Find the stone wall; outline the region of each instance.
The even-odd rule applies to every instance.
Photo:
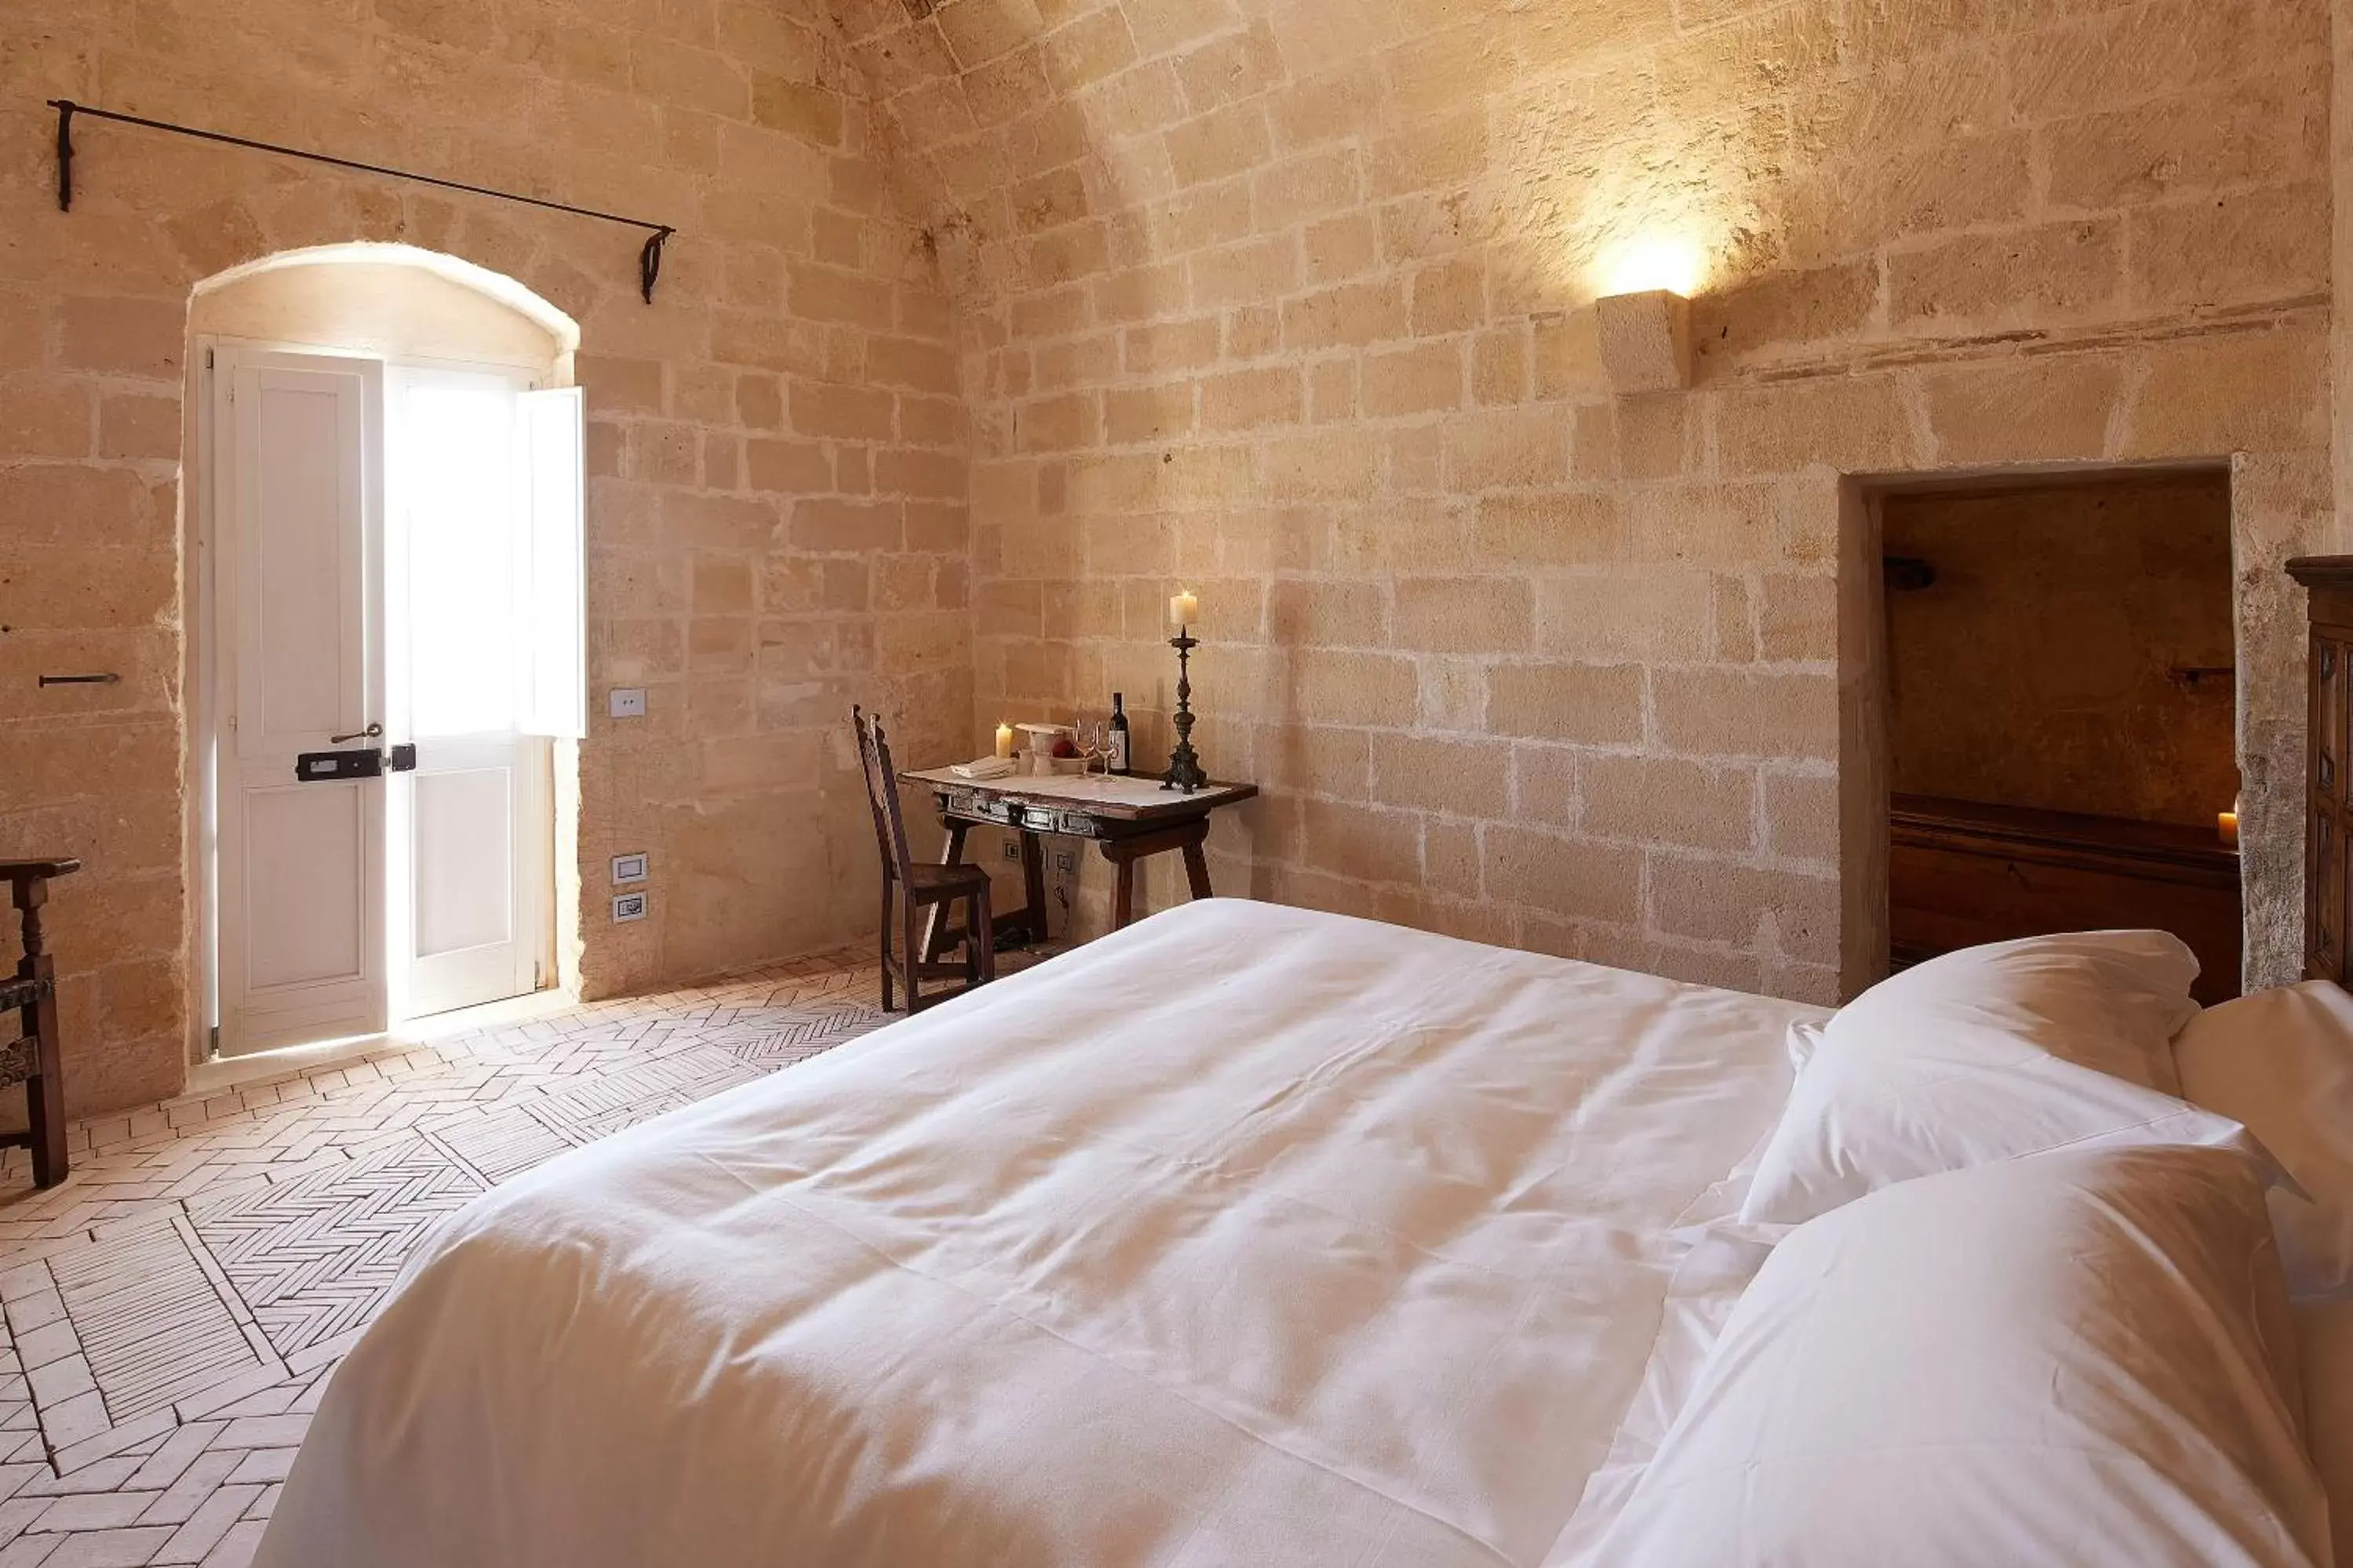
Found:
[[[845,721],[852,699],[881,703],[898,721],[902,753],[932,761],[959,747],[969,706],[965,427],[947,303],[928,246],[893,193],[858,76],[816,8],[785,0],[385,0],[359,8],[275,0],[11,0],[0,37],[0,852],[79,852],[88,863],[55,902],[74,1110],[89,1110],[176,1091],[194,1030],[183,805],[185,626],[177,488],[188,299],[195,282],[262,255],[323,243],[395,240],[457,256],[522,281],[580,324],[578,378],[588,390],[592,733],[579,756],[585,984],[593,995],[809,950],[871,928],[874,862]],[[220,129],[677,224],[656,304],[638,300],[633,231],[84,121],[74,212],[56,211],[49,96]],[[653,854],[652,919],[620,928],[605,919],[606,856],[640,848]],[[649,688],[646,720],[606,721],[601,695],[612,684]],[[40,670],[121,669],[119,687],[37,689]]]
[[[655,919],[618,931],[588,910],[586,983],[598,994],[818,945],[871,926],[873,870],[839,710],[863,694],[892,713],[906,761],[978,750],[997,717],[1096,711],[1124,689],[1155,752],[1173,681],[1160,607],[1180,584],[1205,596],[1199,740],[1213,767],[1265,787],[1213,840],[1223,887],[1709,981],[1824,998],[1869,976],[1883,906],[1873,485],[1927,474],[2042,466],[2222,462],[2232,472],[2251,978],[2294,970],[2303,643],[2281,559],[2332,541],[2330,10],[2322,1],[1601,0],[1573,5],[1344,0],[381,0],[355,10],[274,0],[15,0],[0,49],[0,849],[85,848],[92,868],[60,900],[78,1104],[113,1104],[173,1088],[189,1031],[176,468],[188,289],[226,267],[292,247],[375,237],[450,253],[519,279],[578,321],[591,408],[592,683],[649,688],[647,721],[596,724],[580,763],[584,900],[601,905],[606,855],[651,850]],[[55,212],[44,97],[59,94],[678,222],[659,302],[636,300],[628,232],[117,129],[85,127],[79,210]],[[1662,282],[1697,290],[1698,379],[1692,392],[1613,398],[1597,363],[1591,299]],[[62,664],[125,669],[121,688],[36,691],[32,674]]]
[[[2229,483],[2226,475],[2190,473],[2094,484],[2044,484],[1893,495],[1882,502],[1883,551],[1929,563],[1934,584],[1888,595],[1891,784],[1899,793],[2184,826],[2209,831],[2238,795]]]
[[[961,301],[976,430],[976,721],[1102,709],[1115,688],[1144,710],[1142,751],[1163,746],[1171,671],[1160,607],[1180,584],[1204,595],[1200,741],[1213,769],[1261,783],[1265,798],[1219,827],[1213,868],[1226,888],[1701,979],[1825,999],[1869,976],[1878,848],[1852,795],[1880,775],[1859,671],[1841,669],[1839,554],[1867,562],[1853,488],[1868,479],[2027,465],[2227,459],[2234,473],[2253,976],[2275,980],[2294,967],[2301,645],[2279,560],[2329,535],[2329,7],[2316,0],[1924,5],[1859,0],[1504,6],[1285,0],[848,0],[836,10],[923,190]],[[1599,374],[1589,301],[1599,291],[1695,279],[1699,369],[1693,392],[1615,400]]]

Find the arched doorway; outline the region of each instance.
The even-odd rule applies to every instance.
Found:
[[[186,455],[192,778],[202,791],[195,845],[204,1003],[217,1052],[231,1055],[381,1032],[395,1023],[565,984],[577,950],[576,929],[558,931],[557,867],[574,865],[576,742],[583,731],[580,405],[569,373],[579,333],[569,319],[512,280],[451,258],[401,246],[350,245],[284,253],[206,280],[191,300]]]

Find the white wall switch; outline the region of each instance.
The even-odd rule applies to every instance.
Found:
[[[643,717],[647,711],[646,691],[642,689],[625,689],[616,688],[609,690],[609,711],[612,718]]]
[[[612,919],[616,923],[643,920],[648,914],[649,895],[641,891],[614,896],[612,900]]]
[[[649,874],[649,855],[641,853],[613,856],[610,862],[613,883],[619,884],[646,880]]]

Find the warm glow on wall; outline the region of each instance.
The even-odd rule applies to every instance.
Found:
[[[1701,243],[1692,236],[1651,231],[1607,247],[1600,257],[1599,292],[1604,295],[1622,295],[1662,289],[1688,298],[1696,294],[1705,279],[1706,254]]]

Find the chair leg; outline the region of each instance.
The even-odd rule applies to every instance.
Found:
[[[982,924],[980,893],[966,894],[962,900],[965,943],[965,986],[968,991],[981,984],[984,945],[980,931]]]
[[[994,931],[989,886],[984,881],[973,894],[969,919],[974,929],[976,984],[987,984],[996,978]]]
[[[908,1015],[912,1016],[937,997],[927,998],[921,995],[920,989],[923,948],[917,907],[912,895],[902,900],[903,918],[903,947],[907,959],[903,978]]]
[[[64,1181],[68,1173],[66,1123],[62,1100],[61,1055],[54,991],[38,997],[33,1006],[37,1074],[26,1082],[31,1161],[37,1187],[49,1188]]]
[[[886,1014],[893,1010],[892,964],[891,930],[892,911],[891,883],[886,876],[882,885],[881,899],[880,940],[881,967],[880,984],[881,1011]]]

